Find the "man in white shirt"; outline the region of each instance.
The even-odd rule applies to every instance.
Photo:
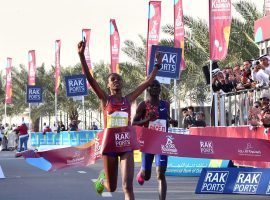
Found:
[[[258,61],[259,59],[260,63],[264,68],[265,73],[269,75],[270,75],[270,62],[269,64],[270,57],[266,54],[264,55],[263,55],[260,57],[259,57]]]
[[[264,68],[261,64],[257,64],[259,65],[256,65],[253,71],[252,78],[256,83],[257,81],[256,87],[268,87],[269,85],[269,76],[266,72],[265,74]]]

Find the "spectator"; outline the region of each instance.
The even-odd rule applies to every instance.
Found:
[[[52,132],[52,130],[49,126],[48,124],[43,131],[43,135],[47,133],[48,132]]]
[[[77,131],[78,130],[78,126],[76,120],[72,120],[70,124],[69,125],[69,130],[72,131]]]
[[[183,117],[182,124],[183,128],[186,128],[187,129],[194,124],[194,121],[190,115],[189,116],[188,110],[187,108],[183,108],[181,112],[182,112]]]
[[[193,106],[189,106],[188,108],[188,112],[190,116],[191,116],[193,121],[197,120],[196,119],[196,113],[194,111],[194,107]]]
[[[27,150],[27,144],[29,136],[28,133],[28,128],[24,122],[23,121],[22,125],[15,129],[14,130],[14,131],[18,131],[19,133],[19,141],[20,145],[19,148],[19,152],[23,151],[21,150]],[[24,145],[24,149],[23,148]]]
[[[270,57],[266,54],[264,55],[263,55],[258,59],[260,63],[264,68],[265,73],[269,75],[270,75],[270,62],[269,64]]]
[[[269,107],[269,105],[270,95],[268,93],[264,92],[263,92],[260,97],[261,104],[261,108],[263,109],[267,107]]]
[[[261,65],[259,64],[255,66],[253,72],[252,79],[256,82],[257,82],[254,86],[257,88],[264,87],[268,87],[269,85],[269,75],[264,72],[264,67]]]
[[[200,112],[196,113],[196,118],[194,124],[193,123],[192,127],[206,127],[205,116],[205,115],[201,110]]]
[[[46,126],[46,122],[44,122],[43,125],[42,132],[44,132],[44,129],[45,131],[47,124]]]
[[[212,81],[212,88],[214,92],[217,92],[221,90],[226,93],[230,92],[234,89],[234,85],[233,81],[229,80],[229,73],[228,75],[227,73],[225,78],[223,74],[218,68],[212,71],[213,80]]]
[[[98,130],[98,128],[96,124],[95,123],[94,121],[91,128],[91,130]]]
[[[58,131],[58,125],[59,124],[55,123],[53,125],[52,131],[55,133],[59,132]]]
[[[60,121],[60,131],[66,131],[65,125],[64,125],[62,121]]]

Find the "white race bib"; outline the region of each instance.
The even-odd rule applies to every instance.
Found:
[[[167,126],[166,121],[165,119],[158,119],[154,121],[150,121],[149,123],[149,127],[147,128],[159,131],[166,132],[166,124]]]
[[[107,114],[107,126],[105,127],[109,128],[120,127],[128,126],[128,114],[129,113],[120,111],[116,111],[111,114]]]

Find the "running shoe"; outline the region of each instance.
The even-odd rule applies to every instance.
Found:
[[[137,175],[137,182],[141,185],[143,185],[145,180],[143,179],[141,169]]]
[[[94,182],[94,186],[97,193],[101,195],[104,190],[105,186],[104,188],[105,173],[103,170],[102,170],[99,175],[98,179]]]

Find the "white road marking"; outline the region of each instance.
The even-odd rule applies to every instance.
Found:
[[[82,171],[76,171],[79,173],[84,174],[88,172]]]

